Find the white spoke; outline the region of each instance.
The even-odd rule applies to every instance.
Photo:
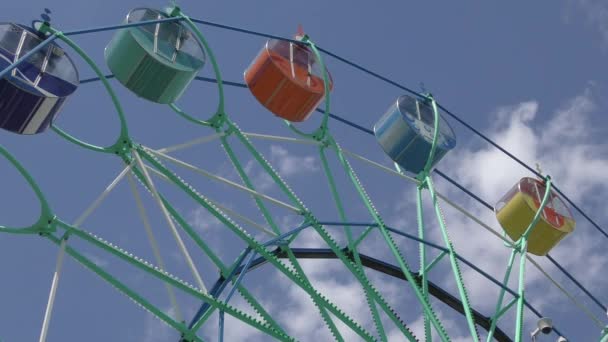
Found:
[[[67,239],[63,238],[61,243],[59,252],[57,256],[55,272],[54,273],[51,286],[48,300],[43,322],[40,335],[39,342],[45,342],[47,336],[48,330],[50,323],[56,295],[59,280],[61,273],[64,258],[65,254],[65,250]]]
[[[179,247],[181,252],[185,259],[200,289],[207,293],[208,291],[201,277],[199,272],[194,263],[181,237],[178,232],[170,215],[161,199],[159,194],[151,178],[140,157],[138,152],[134,149],[133,154],[144,176],[150,190],[161,210]]]
[[[260,224],[240,214],[235,211],[224,206],[220,204],[216,201],[212,200],[208,197],[206,198],[217,207],[224,212],[244,222],[273,237],[279,236],[278,235]]]
[[[167,153],[189,148],[196,145],[206,143],[217,139],[225,135],[224,133],[217,133],[211,135],[195,139],[188,142],[159,149],[158,151],[165,153]]]
[[[234,216],[231,218],[239,219],[244,222],[265,233],[270,235],[274,237],[278,236],[277,234],[268,229],[262,225],[222,205],[217,201],[210,198],[206,196],[207,200],[217,207],[225,213]],[[151,167],[146,166],[147,169],[165,181],[171,183],[171,180],[157,170]]]
[[[94,202],[84,211],[82,215],[75,220],[73,224],[75,227],[79,227],[93,212],[102,202],[107,196],[116,186],[132,168],[132,164],[126,167],[114,180]]]
[[[252,195],[266,200],[277,205],[281,206],[294,212],[298,214],[300,213],[300,210],[290,205],[279,200],[269,196],[248,188],[237,183],[199,168],[175,158],[165,154],[161,152],[146,148],[149,151],[167,160],[204,176],[221,182],[231,186],[237,189],[248,193]]]
[[[55,299],[61,274],[67,241],[67,236],[62,239],[60,246],[60,249],[57,255],[55,271],[54,272],[46,308],[40,335],[39,342],[45,342],[50,324]],[[114,179],[98,197],[76,220],[73,225],[77,227],[81,225],[103,201],[107,196],[109,194],[131,169],[132,165],[129,165]]]
[[[145,229],[151,247],[158,266],[163,270],[167,270],[167,269],[163,260],[155,237],[153,232],[140,195],[132,175],[129,173],[128,179],[131,190],[135,199],[138,210]],[[170,301],[175,313],[175,317],[177,321],[183,321],[183,316],[177,302],[175,294],[172,287],[168,283],[164,283],[167,290]]]
[[[244,135],[250,138],[254,138],[262,140],[266,140],[284,142],[296,143],[300,144],[315,145],[321,145],[321,143],[317,141],[301,139],[288,137],[279,136],[262,134],[254,133],[249,133],[245,132]]]

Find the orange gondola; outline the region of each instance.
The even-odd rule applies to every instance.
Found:
[[[267,42],[258,55],[244,73],[245,82],[256,99],[265,107],[277,116],[292,122],[300,122],[306,120],[324,98],[325,94],[322,69],[319,62],[311,49],[305,45],[293,42],[272,39]],[[329,87],[333,89],[333,82],[328,72]]]

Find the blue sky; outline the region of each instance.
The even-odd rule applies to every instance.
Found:
[[[421,83],[443,104],[529,164],[539,162],[561,188],[605,228],[608,217],[603,205],[608,197],[608,148],[604,138],[608,132],[604,115],[608,107],[606,65],[608,50],[608,5],[600,1],[581,0],[506,3],[312,1],[305,3],[277,1],[179,2],[185,12],[192,17],[284,36],[294,34],[298,24],[321,46],[418,91]],[[176,335],[82,266],[68,258],[62,275],[48,341],[166,341]],[[52,132],[29,138],[0,131],[0,143],[15,155],[38,181],[58,216],[72,223],[124,168],[117,157],[96,154],[70,144]],[[0,240],[0,341],[32,341],[38,338],[58,248],[37,236],[1,235]],[[437,167],[493,204],[519,179],[528,173],[452,120],[458,139],[457,147]],[[327,331],[307,297],[270,268],[262,268],[244,278],[246,284],[290,332],[305,341],[330,339]],[[312,211],[320,218],[337,220],[325,183],[315,147],[254,140],[256,144]],[[326,57],[333,79],[332,112],[370,128],[402,91]],[[133,139],[155,149],[211,134],[209,130],[189,124],[166,107],[149,103],[130,94],[118,82],[112,81],[124,107]],[[126,178],[82,227],[149,260],[154,260]],[[608,265],[604,238],[577,214],[578,229],[551,254],[606,304],[608,278],[601,275]],[[100,84],[82,84],[63,110],[56,123],[86,140],[101,144],[112,143],[119,125],[110,102]],[[415,232],[414,185],[358,162],[352,163],[385,220],[403,231]],[[529,265],[527,286],[530,302],[555,321],[556,325],[573,341],[596,340],[600,330],[534,268]],[[501,277],[509,254],[503,243],[453,209],[445,208],[448,225],[457,250],[495,277]],[[118,24],[130,9],[143,4],[130,1],[57,1],[52,4],[52,24],[63,30]],[[362,292],[337,261],[302,263],[315,285],[372,330]],[[264,39],[200,26],[218,58],[225,80],[242,82],[242,73],[263,45]],[[155,182],[227,264],[246,246],[186,197],[156,178]],[[226,89],[228,115],[246,132],[293,136],[275,116],[264,110],[245,89]],[[0,224],[27,224],[37,216],[36,201],[7,162],[2,161]],[[162,284],[73,238],[74,246],[168,311],[171,307]],[[260,223],[264,221],[246,195],[182,169],[174,168],[205,195]],[[193,280],[154,201],[140,189],[168,269],[193,284]],[[175,156],[216,174],[238,181],[236,174],[217,141],[179,152]],[[370,277],[392,301],[407,323],[419,333],[421,324],[418,310],[411,310],[412,293],[404,284],[370,272]],[[390,167],[390,162],[373,138],[331,121],[331,132],[344,147]],[[209,116],[216,106],[217,94],[213,85],[195,81],[178,104],[200,118]],[[474,306],[489,316],[493,308],[497,290],[468,269],[463,268]],[[27,0],[3,5],[1,20],[27,24],[38,17],[48,2]],[[440,191],[499,231],[495,217],[449,184],[437,180]],[[347,210],[352,220],[369,221],[348,180],[339,170],[336,160],[331,160],[340,189],[348,199]],[[76,36],[75,40],[106,70],[102,51],[113,33]],[[536,260],[606,324],[606,316],[545,259]],[[284,199],[240,146],[236,150],[261,191]],[[228,320],[227,341],[266,341],[268,337]],[[218,273],[190,241],[185,241],[208,287],[215,281]],[[440,313],[454,338],[467,341],[464,320],[446,308]],[[376,235],[362,248],[370,254],[394,262]],[[273,207],[273,212],[284,232],[298,224],[297,217]],[[443,264],[431,277],[456,294],[453,279]],[[183,315],[189,318],[200,304],[180,294],[178,298]],[[303,233],[295,246],[322,247],[322,243],[314,233]],[[416,244],[398,241],[413,265],[417,264]],[[202,336],[215,341],[216,316],[203,329]],[[74,56],[82,79],[94,73]],[[434,220],[429,219],[430,239],[441,241]],[[512,319],[507,318],[500,327],[510,334],[515,328]],[[525,332],[533,330],[534,321],[528,311]],[[166,3],[152,0],[144,6],[161,8]],[[404,339],[391,330],[391,342]],[[206,65],[201,74],[211,76],[211,65]],[[269,237],[249,227],[260,240]],[[234,305],[245,307],[237,298]],[[336,229],[336,239],[344,240]]]

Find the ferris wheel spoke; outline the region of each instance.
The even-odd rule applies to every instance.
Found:
[[[309,145],[314,145],[318,146],[322,144],[318,141],[308,139],[304,139],[288,137],[272,135],[246,132],[243,132],[244,135],[250,138],[254,138],[256,139],[273,141],[295,143]]]
[[[50,323],[56,295],[59,280],[61,273],[67,240],[68,239],[62,238],[60,245],[60,249],[57,255],[57,258],[49,295],[41,330],[39,342],[45,342],[47,336],[48,330]]]
[[[161,194],[160,196],[162,201],[165,206],[171,215],[176,221],[210,259],[219,270],[224,277],[228,275],[228,270],[219,258],[178,212]],[[254,310],[264,318],[266,322],[272,326],[276,330],[284,333],[284,331],[272,317],[268,313],[258,301],[242,285],[238,285],[238,290],[247,302],[251,305]],[[164,180],[172,182],[166,175],[155,169],[145,165],[148,170],[156,174]],[[151,193],[150,189],[142,181],[142,185]],[[141,178],[137,179],[141,182]]]
[[[156,150],[161,153],[168,153],[175,152],[181,150],[187,149],[194,146],[210,142],[222,137],[225,133],[217,133],[202,137],[183,143],[163,148]]]
[[[128,181],[138,209],[140,217],[144,226],[148,240],[153,252],[156,262],[161,269],[167,269],[161,255],[157,241],[155,237],[148,217],[140,195],[137,189],[133,176],[129,173]],[[172,287],[168,284],[164,283],[177,320],[179,321],[183,321],[183,317],[182,312],[177,302],[175,294]]]
[[[55,270],[53,276],[46,308],[39,339],[39,342],[45,342],[50,324],[53,309],[62,269],[67,241],[67,235],[61,239],[60,248],[57,255]],[[107,196],[118,184],[131,169],[132,165],[128,165],[118,175],[83,213],[78,217],[74,223],[75,226],[80,226],[94,211],[103,201]]]
[[[216,200],[208,198],[210,202],[221,210],[235,218],[259,230],[260,231],[273,237],[277,237],[277,234],[262,225],[243,215],[221,204]],[[166,176],[157,170],[145,164],[145,166],[148,170],[163,180],[172,184],[171,180]]]
[[[240,177],[249,190],[255,191],[255,187],[236,156],[232,148],[225,137],[221,138],[223,148],[236,169]],[[336,340],[343,341],[343,337],[333,321],[324,308],[320,304],[317,299],[313,297],[312,299],[315,305],[318,309],[326,325]],[[267,222],[276,234],[280,233],[280,229],[276,224],[272,216],[262,201],[258,198],[254,196],[254,200],[258,208]],[[297,260],[289,248],[286,249],[289,260],[299,276],[310,286],[311,286],[310,282]],[[291,239],[295,238],[297,233],[292,235]]]
[[[161,199],[159,194],[150,176],[141,159],[137,150],[133,150],[133,154],[135,159],[148,186],[161,210],[166,221],[169,226],[170,230],[174,237],[182,254],[186,260],[195,280],[200,288],[207,292],[207,289],[199,272],[193,261],[191,256],[172,220],[166,207]]]
[[[312,297],[313,303],[317,308],[321,315],[323,320],[335,339],[339,341],[345,341],[335,324],[322,304],[316,297]],[[312,288],[313,287],[294,254],[290,247],[285,249],[287,254],[288,258],[295,270],[297,275],[302,278],[305,283]]]
[[[264,199],[272,203],[287,209],[293,212],[297,213],[301,212],[298,209],[288,204],[269,196],[250,189],[246,187],[220,176],[214,175],[214,174],[170,156],[157,150],[155,150],[144,147],[145,150],[150,152],[175,164],[191,170],[208,178],[216,180],[231,186],[237,189],[248,193],[255,197]]]
[[[429,292],[426,259],[426,246],[423,242],[425,239],[425,233],[423,217],[422,194],[420,186],[416,187],[416,204],[417,212],[418,234],[418,238],[420,239],[419,246],[419,273],[421,281],[421,288],[423,296],[428,296]],[[424,323],[425,341],[432,342],[432,335],[430,329],[431,322],[425,315],[423,325]],[[401,169],[397,163],[395,163],[395,167],[401,174]],[[440,258],[433,260],[438,262]]]
[[[479,336],[472,312],[469,297],[462,276],[457,256],[453,244],[450,239],[444,217],[440,206],[438,200],[431,177],[427,173],[426,178],[426,184],[431,196],[437,218],[444,242],[448,250],[448,254],[456,282],[463,306],[470,331],[474,340],[475,341],[479,341]],[[421,195],[417,198],[421,201]],[[419,188],[419,194],[422,189]]]
[[[253,327],[282,341],[288,341],[292,339],[276,330],[267,324],[260,321],[223,302],[216,299],[206,293],[202,289],[196,288],[173,275],[141,259],[130,254],[116,246],[84,230],[60,222],[59,226],[65,229],[72,235],[77,236],[90,243],[106,251],[128,263],[179,289],[188,294],[209,303],[215,308],[219,309]],[[138,304],[166,323],[183,334],[188,340],[204,341],[182,323],[176,321],[124,284],[70,246],[66,246],[66,253],[101,277]],[[45,236],[56,244],[60,244],[59,239],[51,235]]]
[[[428,296],[424,295],[418,286],[409,266],[402,255],[386,227],[383,220],[374,205],[351,165],[345,156],[339,144],[330,136],[330,143],[340,162],[345,172],[351,180],[361,199],[376,223],[379,230],[388,245],[400,268],[422,306],[426,317],[430,319],[437,332],[443,340],[450,340],[445,329],[439,320],[432,308]]]
[[[238,127],[234,124],[230,123],[234,129],[239,138],[246,146],[262,166],[287,195],[296,203],[300,206],[305,209],[304,205],[295,194],[270,165],[255,149],[247,138],[246,134],[242,133]],[[361,279],[362,273],[356,269],[357,267],[355,263],[351,265],[339,247],[327,232],[318,224],[313,224],[314,229],[317,231],[324,240],[349,268],[351,272],[367,285],[367,290],[370,290],[369,281]],[[395,324],[411,339],[415,339],[401,321],[398,317]],[[387,310],[387,313],[393,320],[395,317],[393,310]],[[383,299],[379,298],[377,292],[375,298],[383,302]],[[387,308],[386,304],[383,308]]]
[[[356,246],[354,244],[351,228],[346,224],[344,228],[347,238],[349,250],[353,253],[357,270],[361,275],[366,278],[364,282],[362,282],[366,300],[376,328],[379,337],[386,342],[386,336],[382,322],[378,314],[375,301],[372,297],[369,281],[366,277]],[[323,169],[331,191],[333,199],[341,219],[343,223],[349,222],[344,209],[342,201],[340,197],[331,171],[326,156],[324,146],[319,147],[319,152],[322,163]]]
[[[370,334],[351,318],[346,315],[336,306],[318,293],[319,292],[309,285],[298,275],[286,266],[275,256],[264,247],[257,242],[239,226],[223,214],[220,210],[216,208],[203,196],[196,191],[189,185],[172,173],[162,165],[159,160],[145,150],[141,150],[144,156],[153,166],[167,175],[175,184],[180,186],[185,192],[199,204],[208,210],[215,217],[244,241],[259,254],[266,259],[273,265],[312,297],[316,298],[323,306],[360,336],[366,339],[373,339]],[[256,157],[266,161],[258,153]]]
[[[236,156],[232,148],[228,143],[226,137],[222,137],[221,140],[222,146],[224,150],[228,156],[231,162],[236,169],[239,176],[247,188],[248,189],[255,192],[255,188],[249,177],[243,168],[241,163]],[[253,198],[255,202],[257,207],[261,211],[262,215],[273,231],[277,236],[280,232],[280,229],[275,222],[272,216],[266,207],[262,202],[259,197],[254,196]]]
[[[213,251],[200,237],[194,230],[192,227],[166,199],[161,195],[160,195],[164,205],[165,205],[171,215],[187,234],[204,253],[209,257],[212,262],[219,270],[222,277],[230,278],[228,275],[230,270]],[[285,333],[283,329],[279,325],[264,308],[243,285],[239,285],[238,290],[245,300],[261,317],[276,330]],[[165,175],[157,170],[146,165],[146,167],[149,171],[154,173],[164,180],[171,182],[171,180]],[[192,326],[200,316],[197,313],[190,326]],[[146,186],[142,181],[142,185],[150,192],[151,192]],[[213,206],[218,204],[210,200]],[[241,217],[249,222],[250,220],[244,217]],[[260,227],[265,229],[268,231],[265,227]]]
[[[149,312],[171,327],[183,333],[187,333],[187,329],[183,324],[176,321],[141,296],[136,292],[121,282],[83,255],[70,246],[66,246],[64,251],[84,266],[98,275],[145,310]],[[129,256],[123,251],[118,249],[114,246],[100,240],[97,237],[89,236],[94,241],[84,238],[104,249],[113,251],[115,255],[122,256],[132,259],[132,264],[143,263],[142,261],[136,260],[133,256]],[[82,237],[80,229],[67,225],[63,225],[67,232],[70,232],[77,236]],[[52,235],[45,236],[57,245],[61,245],[60,239]],[[196,340],[202,342],[202,339],[198,338]],[[86,235],[91,233],[86,233]]]
[[[95,209],[99,207],[103,201],[109,194],[130,171],[133,165],[131,164],[125,167],[120,173],[107,187],[102,193],[73,223],[75,226],[79,226],[93,213]]]

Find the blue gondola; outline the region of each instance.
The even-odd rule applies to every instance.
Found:
[[[72,61],[56,43],[50,43],[26,60],[0,80],[0,128],[19,134],[27,135],[40,133],[47,129],[67,99],[76,89],[79,83],[78,71]],[[6,68],[40,44],[42,40],[34,30],[18,24],[4,23],[0,25],[0,71]]]
[[[417,99],[407,95],[403,95],[393,104],[374,126],[374,133],[385,153],[402,168],[414,174],[420,173],[424,168],[430,153],[434,131],[434,113],[431,103],[427,100]],[[455,147],[456,143],[455,135],[449,124],[440,116],[438,138],[436,150],[431,164],[433,168],[447,152]]]

